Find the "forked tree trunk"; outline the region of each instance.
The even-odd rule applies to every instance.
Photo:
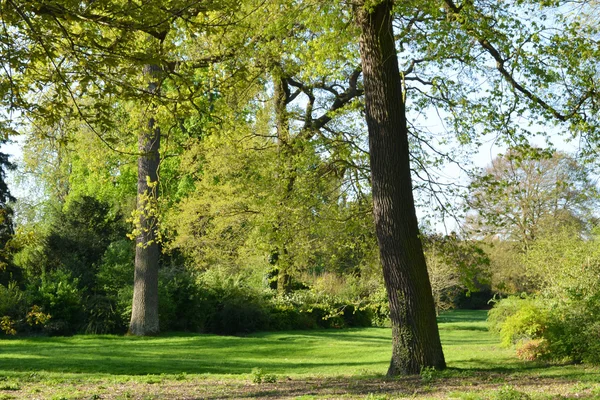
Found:
[[[393,340],[393,350],[388,375],[409,374],[418,374],[423,367],[445,368],[445,362],[440,340],[431,288],[420,238],[413,197],[410,167],[408,134],[402,88],[392,26],[392,11],[393,1],[383,1],[365,6],[364,1],[358,1],[354,5],[354,14],[361,30],[360,51],[362,62],[367,122],[369,134],[370,158],[375,223],[385,283],[389,298]]]
[[[142,336],[155,335],[159,333],[158,299],[158,275],[160,250],[156,235],[156,218],[151,208],[156,206],[157,193],[158,171],[160,159],[160,129],[156,124],[154,116],[150,116],[147,123],[147,130],[139,135],[138,144],[140,155],[138,159],[138,191],[137,208],[139,216],[139,225],[140,233],[136,239],[134,288],[131,319],[128,334]],[[157,76],[161,69],[154,65],[145,66],[144,73],[150,78],[149,91],[156,94],[158,90]]]

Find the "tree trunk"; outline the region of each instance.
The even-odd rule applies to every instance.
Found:
[[[382,1],[375,5],[365,6],[364,0],[354,4],[355,19],[361,29],[360,46],[365,93],[366,117],[369,134],[370,158],[375,223],[385,283],[389,298],[393,340],[393,350],[388,375],[409,374],[418,374],[423,367],[446,368],[436,320],[434,303],[419,232],[413,197],[410,167],[408,135],[403,94],[392,27],[392,11],[393,1]]]
[[[280,201],[282,206],[286,204],[292,194],[295,178],[294,165],[293,167],[292,139],[290,135],[289,116],[287,109],[290,96],[286,80],[279,69],[275,68],[273,73],[275,118],[278,149],[278,154],[280,166],[279,175],[279,184],[283,186],[276,191],[281,195]],[[274,267],[277,272],[277,289],[278,293],[283,294],[288,293],[290,289],[291,278],[289,274],[289,255],[286,247],[287,229],[284,225],[285,224],[284,207],[280,207],[277,215],[273,234],[274,238],[276,258],[271,253],[271,259],[274,260]]]
[[[140,155],[138,159],[138,191],[137,208],[139,216],[139,227],[140,233],[136,239],[134,288],[131,319],[128,334],[142,336],[159,334],[158,300],[158,275],[160,250],[156,235],[156,220],[155,211],[157,196],[158,171],[160,159],[160,129],[156,124],[155,118],[151,115],[147,123],[147,130],[139,135],[138,144]],[[144,74],[150,78],[149,91],[157,94],[159,87],[157,80],[160,69],[157,65],[149,65],[144,68]]]

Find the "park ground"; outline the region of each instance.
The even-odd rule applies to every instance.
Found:
[[[260,333],[237,337],[193,334],[165,334],[158,337],[146,338],[110,336],[94,336],[14,338],[0,340],[0,400],[17,399],[50,399],[54,400],[89,399],[352,399],[494,399],[498,400],[545,399],[600,399],[600,368],[583,365],[548,365],[518,360],[513,350],[500,347],[498,339],[486,329],[486,311],[455,311],[440,316],[439,323],[448,369],[442,372],[425,370],[419,376],[392,378],[385,378],[391,350],[391,331],[385,328],[276,332]]]

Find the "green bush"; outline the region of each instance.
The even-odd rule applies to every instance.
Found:
[[[122,239],[109,244],[101,259],[97,274],[97,287],[104,292],[115,295],[121,288],[133,285],[134,273],[134,269],[135,245],[131,240]]]
[[[100,294],[96,294],[88,297],[85,302],[84,306],[86,316],[83,331],[88,334],[121,334],[126,332],[126,324],[128,321],[124,320],[122,315],[119,311],[118,306],[117,299],[110,296]]]
[[[5,334],[13,335],[22,330],[22,321],[25,315],[27,306],[24,293],[19,288],[15,282],[9,282],[7,286],[0,284],[0,317],[1,321],[0,326],[0,334],[4,333]]]
[[[508,347],[519,342],[542,338],[547,330],[549,316],[547,311],[540,302],[532,300],[523,300],[520,308],[514,314],[507,317],[500,330],[500,335],[502,344]]]
[[[77,279],[73,279],[68,272],[60,270],[55,270],[42,275],[37,284],[33,281],[28,287],[29,303],[40,306],[44,313],[50,314],[51,319],[44,327],[45,332],[52,335],[66,335],[73,334],[82,328],[82,322],[85,321],[85,314],[82,294],[79,288]]]
[[[535,360],[582,362],[600,363],[600,303],[597,297],[591,298],[585,301],[573,301],[567,302],[542,298],[520,298],[515,297],[502,300],[496,304],[489,314],[490,327],[501,335],[503,345],[517,344],[517,353],[522,359]]]
[[[507,318],[516,314],[520,308],[526,297],[512,296],[500,300],[494,300],[493,303],[494,304],[493,308],[488,311],[488,328],[493,332],[499,334]]]
[[[269,329],[268,308],[265,293],[246,285],[243,277],[233,277],[225,275],[223,271],[212,271],[204,275],[200,282],[206,294],[204,300],[208,313],[206,313],[205,331],[220,334],[236,334]]]
[[[583,362],[600,363],[600,304],[596,297],[585,301],[580,301],[558,304],[553,307],[547,331],[543,337],[548,341],[549,355],[551,359],[560,361],[565,360],[576,362]]]
[[[161,269],[159,276],[159,317],[161,330],[184,331],[199,332],[204,331],[207,319],[211,309],[209,298],[210,296],[207,290],[198,281],[196,275],[188,271],[184,268],[171,267]]]
[[[217,302],[217,306],[214,312],[207,321],[206,328],[208,331],[220,334],[234,334],[247,333],[262,330],[267,330],[269,326],[269,320],[267,311],[264,306],[258,298],[249,293],[237,293],[229,292],[222,300]]]
[[[310,290],[303,290],[276,297],[271,300],[271,329],[302,329],[358,327],[371,326],[374,316],[373,310],[366,304],[356,304],[352,302],[342,300],[335,296],[316,293]]]
[[[7,316],[15,318],[24,315],[26,308],[25,296],[18,286],[15,282],[9,282],[7,286],[0,284],[0,316]]]

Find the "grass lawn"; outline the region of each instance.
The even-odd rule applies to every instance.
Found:
[[[331,399],[336,398],[359,399],[436,398],[513,400],[529,398],[536,399],[600,398],[600,369],[587,366],[547,366],[519,361],[512,350],[499,347],[497,338],[487,332],[484,311],[455,311],[440,316],[439,323],[448,369],[442,372],[424,371],[420,376],[391,379],[384,378],[391,352],[391,330],[383,328],[301,331],[261,333],[238,337],[192,334],[168,334],[152,338],[105,336],[83,336],[47,338],[12,338],[0,340],[0,399],[223,399],[250,398]]]

